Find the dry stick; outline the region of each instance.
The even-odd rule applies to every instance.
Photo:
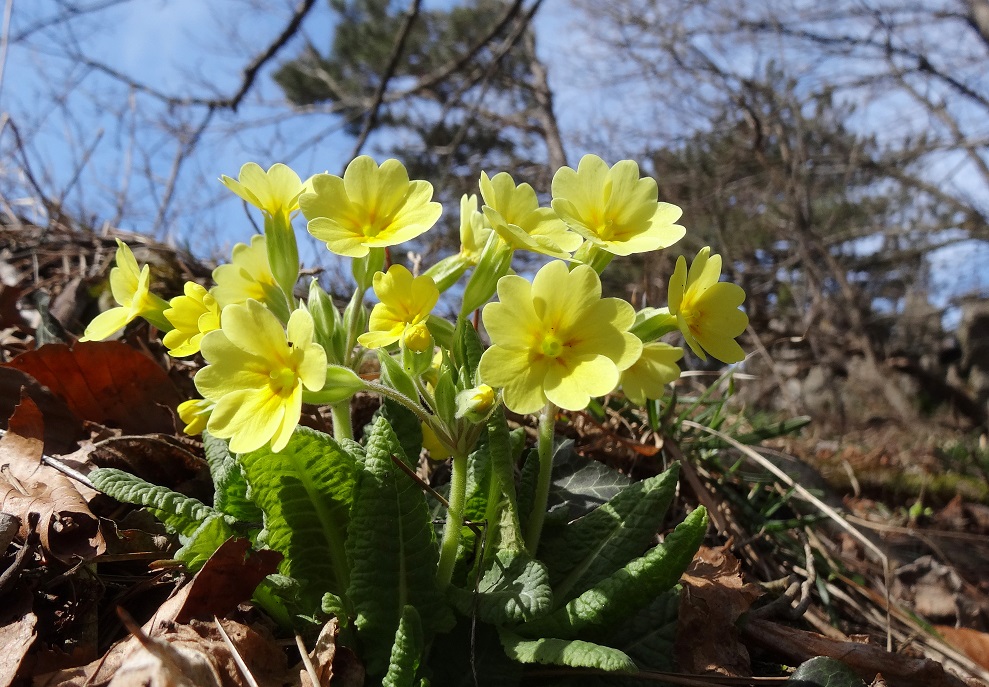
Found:
[[[389,82],[394,75],[413,24],[419,13],[421,5],[421,0],[414,0],[406,13],[405,19],[396,36],[389,59],[376,90],[372,104],[363,123],[361,132],[347,161],[353,160],[359,155],[377,121],[380,108]]]
[[[238,669],[241,673],[249,687],[259,687],[258,683],[250,671],[238,650],[223,627],[218,617],[214,614],[213,618],[215,625],[224,642],[230,651],[233,659]]]
[[[52,457],[45,455],[41,455],[41,462],[61,472],[68,477],[77,481],[95,491],[100,491],[85,475]],[[0,429],[0,437],[4,436],[8,430]]]
[[[13,0],[7,0],[4,9],[2,33],[0,33],[0,92],[2,92],[2,87],[9,42],[10,23],[13,5]]]
[[[162,230],[166,216],[172,200],[181,167],[187,158],[194,150],[216,111],[215,107],[209,107],[200,124],[188,139],[181,143],[175,155],[166,185],[165,192],[158,209],[152,228],[152,232],[160,241],[167,237],[162,235]]]
[[[787,475],[775,465],[750,447],[719,431],[689,420],[684,420],[683,425],[704,431],[725,441],[782,481],[815,506],[868,549],[874,553],[883,565],[884,578],[885,604],[887,619],[887,650],[892,652],[891,607],[889,594],[890,582],[890,569],[888,557],[877,546],[854,527],[833,508],[829,506]]]
[[[319,687],[321,682],[313,664],[309,656],[308,651],[301,636],[296,632],[295,637],[296,643],[309,678],[312,680],[314,687]]]

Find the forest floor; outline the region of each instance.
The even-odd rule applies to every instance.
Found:
[[[977,428],[960,428],[936,417],[835,432],[823,418],[795,421],[744,408],[728,396],[729,384],[719,384],[719,429],[709,433],[688,399],[704,392],[698,377],[686,376],[677,386],[676,422],[654,431],[646,415],[609,403],[600,411],[561,415],[559,426],[586,460],[600,460],[638,479],[657,473],[675,459],[681,462],[681,486],[670,523],[700,503],[709,509],[712,524],[704,545],[682,581],[675,660],[678,672],[653,676],[657,682],[680,685],[756,685],[788,683],[787,668],[817,656],[831,656],[851,668],[866,684],[926,687],[989,685],[989,455]],[[206,493],[201,443],[182,434],[171,408],[193,394],[194,363],[169,358],[146,326],[132,327],[122,341],[75,344],[75,335],[99,309],[97,294],[115,247],[114,237],[28,227],[0,227],[0,452],[0,681],[5,685],[129,685],[157,684],[236,685],[347,684],[352,655],[335,647],[331,625],[303,657],[296,639],[275,637],[267,619],[249,604],[252,578],[266,574],[263,561],[245,571],[244,549],[225,545],[196,575],[188,575],[171,557],[177,543],[148,513],[113,501],[92,488],[85,476],[93,467],[117,467],[197,497]],[[150,262],[161,281],[159,293],[178,293],[184,280],[208,277],[211,267],[143,237],[126,235],[140,262]],[[151,619],[172,627],[168,644],[146,633]],[[327,418],[310,412],[307,422],[329,432]],[[354,413],[370,412],[372,400],[360,398]]]

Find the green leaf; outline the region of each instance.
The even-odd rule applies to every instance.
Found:
[[[659,594],[673,587],[689,564],[703,540],[708,522],[706,510],[700,507],[689,515],[662,543],[628,564],[550,615],[520,626],[517,630],[526,636],[553,636],[569,640],[584,632],[594,635],[606,633],[638,611]]]
[[[675,669],[673,652],[676,636],[680,589],[678,584],[672,589],[662,593],[649,605],[620,626],[608,639],[608,643],[620,649],[634,659],[641,668],[656,671],[671,671]]]
[[[414,606],[406,605],[403,610],[392,648],[388,671],[381,683],[383,687],[411,687],[415,684],[416,676],[422,656],[424,645],[424,641],[421,623],[419,615]]]
[[[505,507],[508,511],[508,518],[502,518],[508,524],[500,532],[501,546],[513,549],[520,549],[524,547],[514,477],[515,464],[512,440],[503,409],[498,408],[487,421],[486,436],[493,474],[498,481],[498,486],[505,500]]]
[[[565,439],[554,450],[552,482],[549,499],[549,507],[565,507],[568,521],[578,518],[611,499],[632,482],[628,477],[597,461],[584,458],[573,451],[573,442]]]
[[[456,420],[455,416],[457,408],[456,399],[457,392],[453,378],[453,371],[447,359],[440,367],[435,387],[434,395],[437,413],[446,427],[456,427]]]
[[[124,471],[112,468],[98,468],[90,473],[89,478],[99,490],[119,501],[147,507],[169,528],[184,537],[192,537],[205,520],[220,513],[196,499],[161,486],[155,485]]]
[[[205,563],[227,539],[235,534],[230,524],[222,514],[217,513],[206,518],[200,525],[187,539],[185,543],[175,554],[176,559],[184,562],[189,570],[194,572],[200,569]]]
[[[414,401],[418,399],[419,395],[414,382],[401,364],[384,349],[378,349],[378,357],[381,369],[381,382],[386,385],[398,391],[409,399]]]
[[[477,591],[451,588],[449,592],[451,599],[461,613],[467,615],[475,613],[480,620],[496,625],[523,622],[547,613],[552,606],[553,594],[548,581],[548,575],[543,564],[530,558],[526,553],[502,549],[495,554],[477,586]]]
[[[250,497],[264,513],[264,543],[285,555],[279,570],[301,584],[301,599],[312,609],[318,608],[323,595],[328,592],[341,594],[347,586],[347,561],[344,549],[344,540],[356,477],[356,459],[329,435],[300,426],[280,453],[271,453],[269,446],[240,456],[241,464],[250,489]]]
[[[609,501],[571,523],[554,535],[550,529],[540,549],[540,557],[548,563],[558,604],[581,593],[622,567],[649,547],[661,525],[675,492],[678,481],[679,465],[675,465],[661,474],[631,485]]]
[[[410,603],[419,610],[425,631],[435,631],[448,626],[453,618],[435,584],[438,550],[425,496],[419,486],[392,462],[393,455],[406,460],[395,433],[384,418],[378,417],[371,428],[366,447],[366,455],[355,490],[347,541],[347,555],[352,564],[348,595],[356,612],[355,624],[363,643],[365,660],[370,675],[382,675],[387,668],[390,649],[405,606]]]
[[[636,672],[638,670],[633,660],[620,650],[580,640],[566,640],[551,638],[543,638],[532,640],[525,639],[503,629],[500,633],[503,647],[510,658],[523,663],[537,663],[612,671]]]
[[[448,350],[452,348],[454,340],[455,332],[454,326],[447,318],[434,315],[430,315],[426,321],[427,328],[437,344],[444,349]]]
[[[227,442],[204,431],[203,438],[206,459],[208,463],[215,490],[214,501],[214,508],[242,522],[249,523],[262,523],[262,511],[247,497],[247,483],[240,466],[236,459],[229,451]]]
[[[801,664],[785,683],[783,687],[865,687],[865,683],[846,665],[840,661],[829,657],[815,657]]]

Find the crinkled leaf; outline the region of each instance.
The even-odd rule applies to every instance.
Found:
[[[184,562],[190,571],[198,571],[220,546],[235,534],[231,525],[224,515],[219,513],[215,513],[205,519],[186,540],[184,544],[175,554],[176,559]]]
[[[383,687],[412,687],[416,681],[416,676],[421,660],[424,647],[424,641],[420,618],[414,606],[406,604],[403,611],[392,648],[388,671],[381,683]]]
[[[203,440],[206,457],[215,489],[214,508],[244,523],[259,523],[263,520],[261,510],[247,497],[247,483],[240,466],[236,459],[229,451],[227,442],[204,431]]]
[[[503,645],[507,655],[517,661],[524,663],[537,663],[612,671],[636,672],[637,668],[633,660],[620,650],[580,640],[566,640],[551,638],[542,638],[533,640],[525,639],[503,629],[500,634]]]
[[[89,478],[99,490],[119,501],[147,507],[169,528],[184,537],[191,537],[205,520],[218,514],[216,510],[198,500],[164,487],[152,484],[131,474],[115,468],[99,468],[90,473]]]
[[[249,496],[265,515],[262,542],[285,555],[279,571],[301,582],[303,602],[316,609],[325,592],[342,593],[345,588],[347,563],[343,545],[356,475],[356,459],[330,436],[301,426],[295,432],[286,447],[278,453],[272,453],[268,447],[239,456],[249,488]]]
[[[555,449],[553,459],[553,472],[549,500],[550,507],[561,504],[565,506],[570,520],[578,518],[611,499],[632,482],[628,477],[597,461],[585,459],[574,452],[572,440],[564,440]]]
[[[657,671],[673,671],[675,667],[674,662],[674,643],[676,638],[677,620],[680,592],[679,585],[668,591],[664,592],[627,622],[622,624],[608,640],[611,645],[619,648],[635,660],[641,668]]]
[[[384,418],[378,417],[371,428],[366,447],[366,454],[355,490],[347,541],[347,553],[352,565],[348,596],[356,612],[355,623],[363,643],[365,661],[370,675],[383,675],[387,669],[390,651],[406,603],[415,606],[420,612],[424,629],[429,632],[447,627],[452,619],[449,609],[435,584],[438,550],[425,496],[420,487],[393,463],[392,456],[406,460],[395,433]]]
[[[523,622],[545,614],[552,606],[553,594],[548,582],[548,574],[543,564],[530,558],[523,552],[503,550],[496,553],[477,586],[477,591],[453,588],[449,591],[451,599],[460,611],[466,615],[476,613],[479,620],[497,625]]]
[[[548,532],[540,549],[540,557],[548,563],[558,604],[581,593],[622,567],[649,547],[654,541],[676,489],[680,467],[675,465],[663,473],[629,486],[606,503],[554,533]]]
[[[698,507],[662,543],[628,564],[550,615],[520,626],[518,631],[526,636],[551,636],[568,639],[584,633],[592,636],[603,635],[635,613],[660,593],[673,587],[686,569],[703,540],[708,522],[706,510]]]
[[[815,657],[801,664],[785,683],[783,687],[864,687],[865,683],[845,664],[833,658],[827,657]]]

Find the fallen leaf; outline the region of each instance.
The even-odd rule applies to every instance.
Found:
[[[193,453],[176,437],[163,434],[139,436],[110,437],[97,442],[86,442],[77,450],[68,455],[60,456],[59,461],[87,475],[94,467],[122,469],[153,484],[181,491],[186,483],[205,473],[209,467],[204,459]],[[210,491],[208,496],[212,496],[212,483],[209,483]]]
[[[13,601],[9,596],[5,597],[4,607],[0,614],[0,646],[4,647],[0,655],[0,687],[8,687],[15,683],[27,655],[37,635],[35,629],[37,618],[31,609],[32,597],[30,593],[18,594]]]
[[[9,421],[10,428],[0,440],[0,509],[18,517],[21,522],[21,537],[28,535],[28,514],[34,512],[40,516],[38,530],[43,549],[59,560],[71,564],[80,560],[89,560],[106,551],[106,545],[99,528],[99,520],[94,516],[73,482],[56,470],[42,463],[44,425],[39,408],[26,393]]]
[[[226,615],[236,609],[238,604],[249,599],[260,580],[275,570],[282,555],[273,551],[249,552],[246,540],[231,539],[222,545],[191,580],[164,602],[142,628],[143,633],[149,637],[174,643],[180,641],[188,648],[206,654],[223,677],[237,675],[236,664],[225,643],[213,624],[213,617]],[[132,635],[112,646],[104,657],[85,666],[46,675],[38,679],[37,687],[93,687],[109,684],[131,654],[145,652],[140,640]],[[272,639],[240,623],[223,620],[223,627],[252,671],[267,671],[273,675],[283,675],[287,668],[284,653]],[[234,677],[223,684],[243,684]]]
[[[22,394],[23,388],[40,409],[46,421],[44,440],[46,453],[50,455],[67,453],[75,449],[79,440],[87,436],[80,421],[68,407],[66,403],[28,374],[20,370],[8,367],[0,366],[0,423],[5,430]]]
[[[115,426],[130,434],[169,433],[174,429],[173,410],[181,400],[179,393],[163,369],[150,359],[123,342],[78,342],[73,348],[60,344],[50,344],[17,356],[3,366],[17,369],[30,375],[66,402],[69,408],[78,418]]]
[[[223,543],[196,574],[186,596],[185,602],[175,614],[174,620],[182,624],[194,618],[208,619],[214,616],[223,617],[231,612],[241,603],[249,600],[257,587],[268,575],[275,573],[282,558],[281,554],[272,550],[250,551],[249,540],[232,538]]]
[[[934,625],[934,627],[947,641],[965,654],[981,667],[989,669],[989,634],[972,629],[963,627],[959,628],[941,625]]]
[[[728,550],[702,547],[681,579],[682,588],[674,650],[677,663],[681,671],[693,674],[716,674],[734,677],[746,677],[751,675],[751,665],[747,649],[741,641],[736,622],[762,593],[760,588],[743,580],[740,570],[740,562]]]

